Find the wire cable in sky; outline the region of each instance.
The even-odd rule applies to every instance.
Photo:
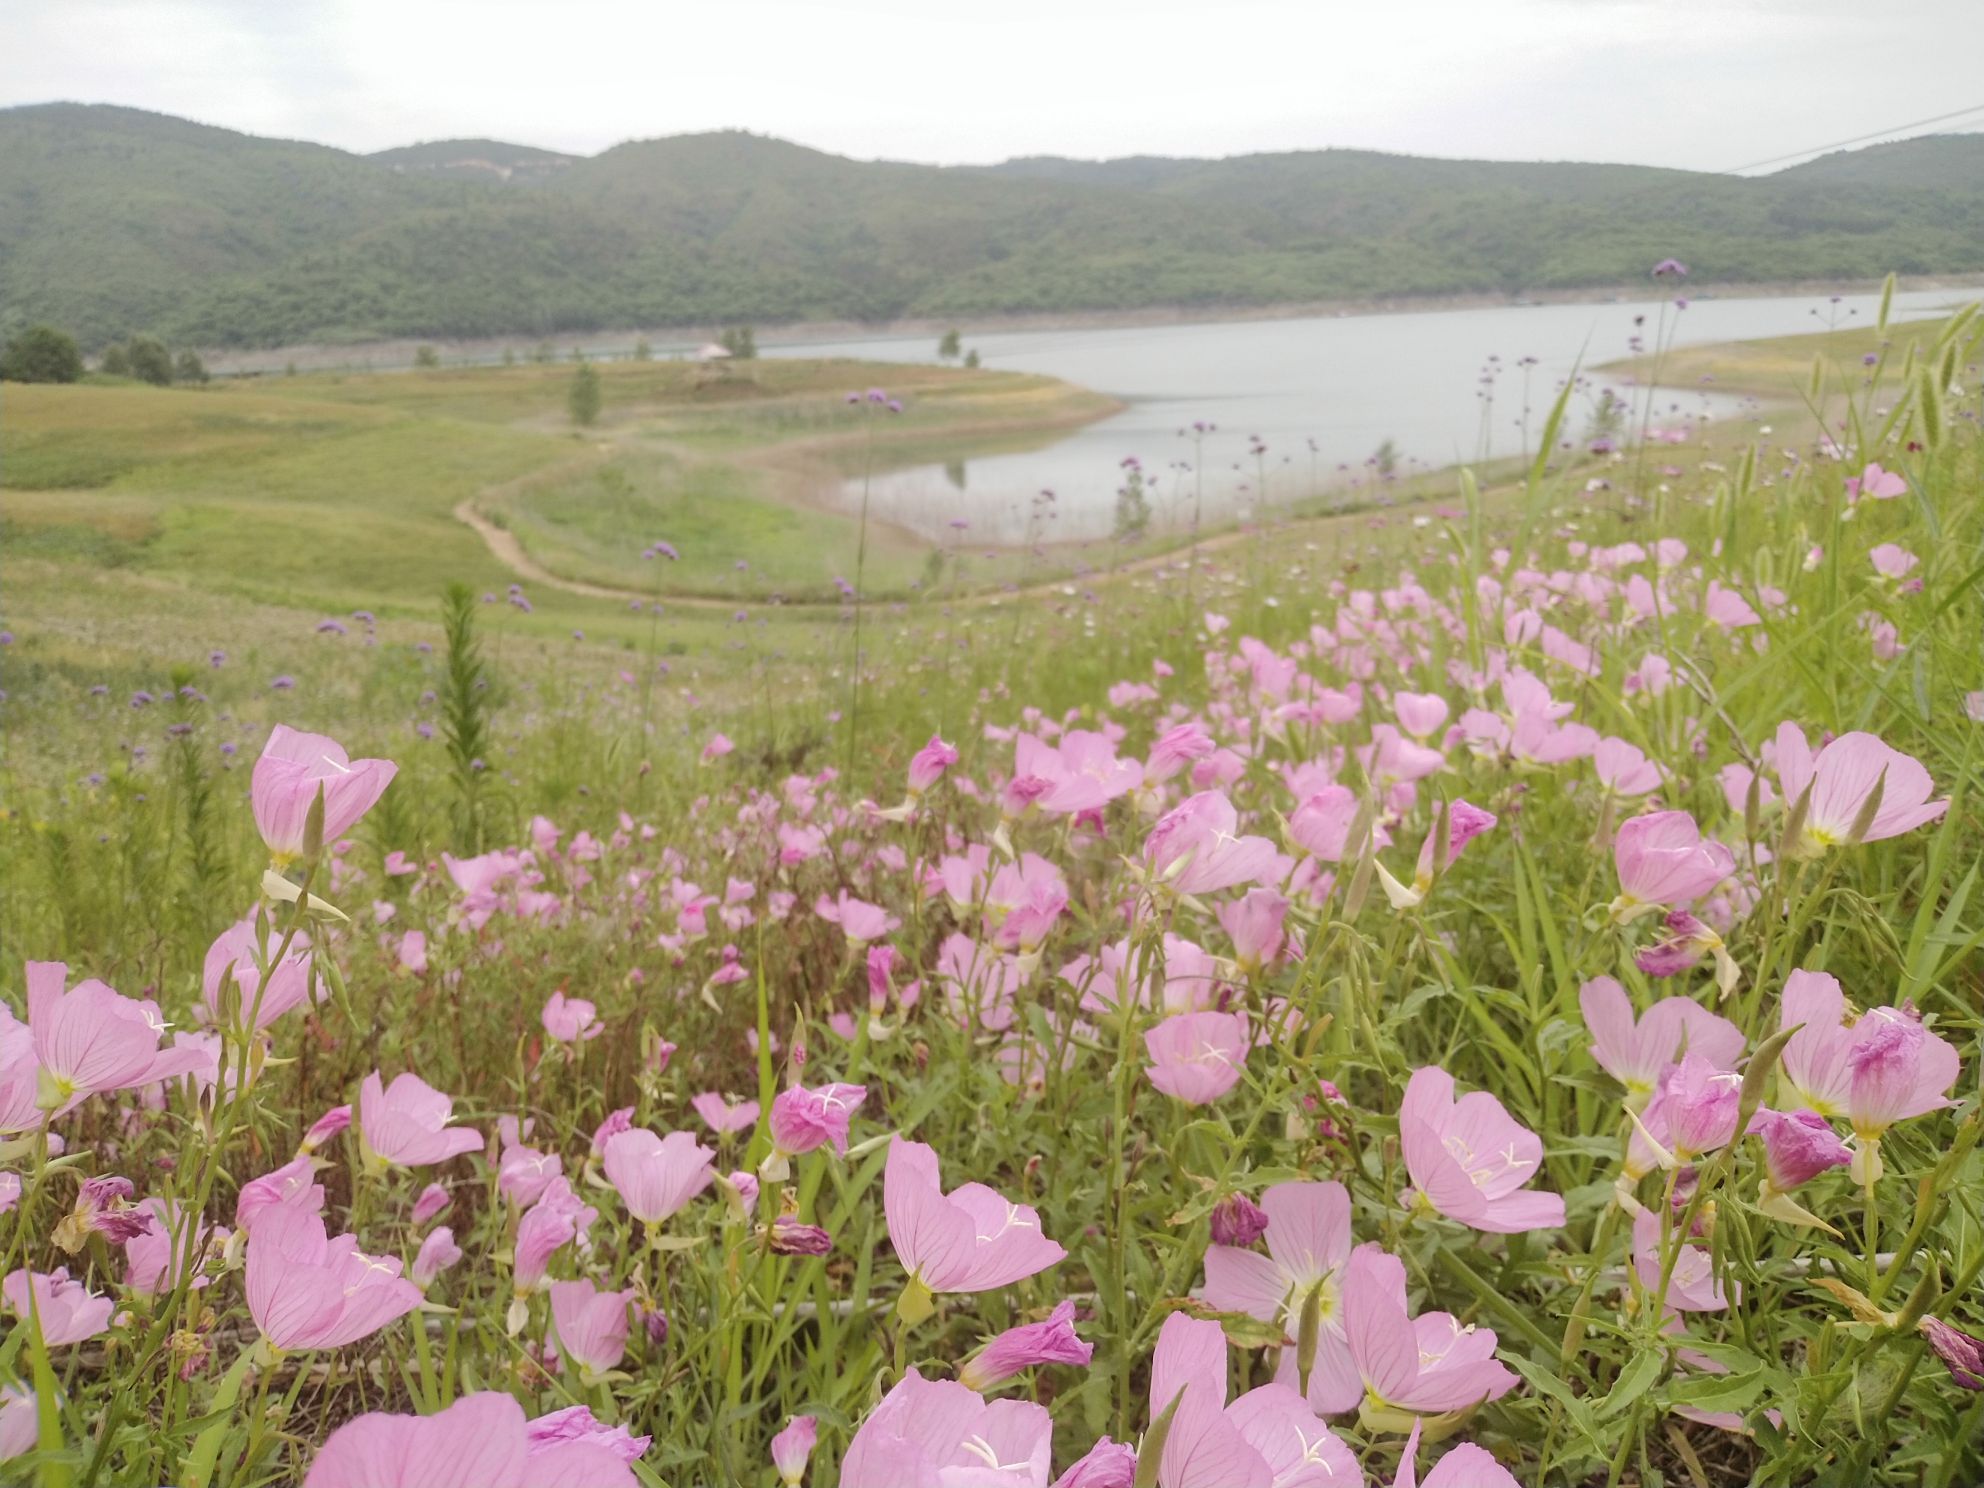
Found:
[[[1733,174],[1800,159],[1804,157],[1884,138],[1889,135],[1951,121],[1971,115],[1984,113],[1984,102],[1957,111],[1872,132],[1851,138],[1726,169],[1716,173]]]

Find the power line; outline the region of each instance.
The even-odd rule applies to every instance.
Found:
[[[1984,103],[1949,113],[1864,134],[1856,137],[1749,163],[1717,172],[1732,175],[1766,166],[1779,164],[1830,151],[1885,138],[1903,131],[1922,128],[1984,112]]]

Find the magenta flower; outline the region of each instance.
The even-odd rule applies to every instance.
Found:
[[[112,1299],[91,1294],[82,1282],[71,1280],[66,1267],[47,1274],[20,1269],[10,1273],[0,1285],[0,1297],[23,1325],[29,1320],[31,1308],[38,1321],[44,1343],[51,1348],[61,1347],[95,1338],[108,1328],[116,1305]]]
[[[897,1136],[892,1138],[884,1173],[884,1209],[891,1240],[914,1290],[921,1288],[925,1310],[928,1294],[993,1290],[1030,1276],[1064,1259],[1065,1249],[1042,1234],[1038,1214],[1031,1206],[1013,1203],[986,1185],[968,1182],[947,1196],[942,1192],[938,1157],[932,1148]]]
[[[28,1025],[33,1055],[39,1066],[37,1104],[51,1119],[71,1111],[91,1095],[149,1085],[187,1073],[205,1063],[205,1051],[190,1047],[158,1048],[166,1026],[155,1003],[123,997],[101,981],[90,979],[65,992],[68,970],[62,962],[27,962],[26,969]],[[8,1069],[19,1074],[20,1065],[10,1062]],[[8,1107],[18,1106],[18,1099],[7,1100]]]
[[[1966,1390],[1984,1391],[1984,1341],[1955,1328],[1936,1318],[1926,1316],[1918,1323],[1918,1330],[1948,1369],[1954,1382]]]
[[[1209,1231],[1214,1245],[1224,1247],[1248,1247],[1260,1240],[1269,1227],[1269,1217],[1264,1209],[1242,1194],[1235,1193],[1220,1201],[1213,1210],[1209,1222]]]
[[[397,1076],[387,1088],[377,1070],[363,1080],[358,1107],[361,1147],[367,1166],[421,1166],[442,1162],[484,1146],[483,1138],[472,1129],[447,1127],[452,1115],[452,1100],[408,1071]]]
[[[1044,1321],[1012,1327],[989,1341],[960,1368],[958,1380],[972,1390],[984,1393],[1025,1369],[1051,1363],[1088,1366],[1093,1354],[1093,1345],[1080,1340],[1074,1329],[1074,1302],[1063,1299]]]
[[[410,1275],[412,1282],[424,1292],[444,1272],[462,1259],[463,1251],[455,1241],[451,1227],[437,1226],[423,1241],[411,1268]]]
[[[1792,850],[1811,859],[1831,848],[1892,838],[1942,818],[1950,800],[1930,801],[1934,781],[1918,760],[1893,749],[1871,733],[1851,732],[1839,736],[1814,753],[1795,723],[1780,724],[1771,751],[1784,800],[1795,804],[1810,790],[1803,830]],[[1873,813],[1856,838],[1855,830],[1870,807]]]
[[[577,1367],[582,1384],[589,1386],[618,1366],[624,1356],[629,1328],[628,1307],[638,1293],[631,1288],[615,1292],[602,1292],[589,1281],[553,1282],[549,1288],[558,1355]]]
[[[781,1482],[787,1488],[798,1488],[804,1477],[807,1464],[817,1442],[817,1423],[813,1416],[793,1416],[782,1430],[775,1434],[770,1444],[770,1455]]]
[[[325,800],[322,841],[327,847],[345,836],[383,794],[398,769],[393,762],[380,759],[350,760],[341,746],[328,737],[304,733],[277,724],[252,772],[251,799],[255,821],[277,867],[284,867],[303,853],[306,822],[320,788]]]
[[[1786,1113],[1761,1109],[1752,1120],[1749,1131],[1762,1139],[1764,1145],[1765,1175],[1759,1186],[1758,1209],[1763,1213],[1782,1222],[1831,1231],[1831,1227],[1790,1197],[1792,1191],[1824,1172],[1851,1163],[1854,1154],[1823,1117],[1807,1109]]]
[[[1206,1252],[1204,1300],[1221,1311],[1246,1313],[1264,1322],[1279,1324],[1289,1340],[1299,1336],[1305,1311],[1313,1306],[1318,1325],[1315,1355],[1308,1363],[1308,1405],[1321,1414],[1334,1414],[1354,1407],[1364,1392],[1343,1331],[1343,1278],[1352,1249],[1351,1205],[1346,1189],[1336,1182],[1286,1182],[1267,1189],[1260,1203],[1266,1217],[1267,1254],[1217,1243]],[[1283,1348],[1277,1382],[1299,1388],[1303,1364],[1293,1346]]]
[[[1343,1325],[1347,1344],[1367,1393],[1366,1408],[1375,1412],[1391,1410],[1420,1415],[1458,1410],[1501,1397],[1516,1385],[1517,1377],[1493,1358],[1498,1336],[1488,1328],[1464,1327],[1446,1313],[1408,1314],[1404,1263],[1370,1242],[1354,1250],[1347,1265],[1343,1289]]]
[[[842,1460],[839,1482],[849,1488],[968,1488],[972,1485],[999,1488],[1045,1484],[1050,1470],[1052,1420],[1043,1405],[1015,1400],[987,1401],[957,1382],[926,1380],[911,1367],[862,1423]]]
[[[1162,1092],[1195,1106],[1209,1104],[1229,1092],[1239,1081],[1252,1039],[1245,1014],[1207,1011],[1178,1014],[1163,1020],[1143,1035],[1152,1063],[1146,1068],[1153,1086]]]
[[[1724,844],[1702,838],[1692,815],[1683,811],[1666,811],[1630,818],[1619,826],[1613,849],[1622,892],[1611,905],[1612,919],[1622,924],[1667,907],[1689,904],[1710,892],[1735,870],[1734,856]]]
[[[563,1427],[537,1441],[519,1403],[506,1392],[486,1391],[469,1395],[429,1417],[370,1412],[343,1424],[325,1440],[302,1483],[305,1488],[536,1488],[638,1488],[624,1452],[591,1430],[568,1435]]]
[[[554,1040],[573,1044],[594,1039],[604,1032],[604,1024],[597,1019],[595,1005],[586,999],[568,999],[562,991],[553,993],[542,1010],[541,1021],[546,1033]]]
[[[1257,1388],[1228,1404],[1226,1344],[1221,1325],[1173,1312],[1160,1330],[1151,1365],[1150,1413],[1153,1423],[1169,1410],[1173,1413],[1155,1478],[1161,1488],[1273,1488],[1277,1485],[1357,1484],[1362,1478],[1354,1456],[1293,1389],[1276,1383]]]
[[[864,1086],[833,1083],[815,1089],[796,1085],[781,1092],[773,1101],[770,1124],[774,1153],[789,1159],[831,1143],[838,1156],[846,1153],[851,1119],[866,1099]]]
[[[1580,1006],[1593,1041],[1589,1049],[1598,1064],[1626,1087],[1628,1106],[1642,1108],[1657,1086],[1661,1073],[1686,1050],[1700,1053],[1718,1068],[1733,1069],[1746,1044],[1740,1029],[1686,997],[1671,997],[1655,1003],[1636,1022],[1630,998],[1614,977],[1602,976],[1585,983],[1580,991]]]
[[[601,1166],[632,1215],[646,1225],[657,1225],[679,1211],[714,1181],[713,1150],[701,1145],[690,1132],[675,1132],[663,1138],[644,1128],[632,1128],[607,1140]]]
[[[1192,796],[1159,819],[1146,840],[1143,857],[1151,878],[1180,894],[1203,894],[1256,881],[1269,871],[1279,857],[1272,842],[1260,836],[1238,836],[1238,815],[1223,792],[1212,789]]]
[[[690,1105],[710,1129],[719,1136],[750,1130],[756,1126],[761,1111],[757,1101],[743,1101],[734,1106],[728,1105],[716,1091],[698,1093],[690,1099]]]
[[[263,982],[256,965],[253,917],[243,919],[219,935],[208,950],[203,967],[202,1001],[209,1023],[220,1024],[225,1017],[236,1030],[245,1028],[252,1008],[255,1012],[255,1030],[265,1030],[285,1013],[305,1003],[311,997],[313,981],[308,939],[299,934],[293,939],[289,953],[275,963],[257,1008],[256,995]],[[263,952],[273,963],[282,945],[281,935],[270,932]]]
[[[422,1300],[419,1288],[400,1276],[400,1261],[361,1254],[351,1234],[329,1239],[322,1218],[304,1208],[278,1204],[258,1214],[247,1244],[246,1287],[249,1310],[268,1345],[279,1350],[309,1350],[341,1347],[372,1334],[415,1309]]]
[[[1409,1174],[1422,1202],[1440,1213],[1476,1229],[1492,1233],[1519,1233],[1564,1224],[1564,1200],[1552,1193],[1521,1191],[1540,1166],[1543,1146],[1535,1134],[1514,1121],[1494,1095],[1479,1090],[1455,1100],[1453,1078],[1438,1066],[1416,1069],[1408,1083],[1399,1114],[1401,1142]]]

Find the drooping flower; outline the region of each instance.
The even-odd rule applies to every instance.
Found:
[[[1151,1061],[1147,1069],[1153,1087],[1191,1105],[1206,1105],[1220,1098],[1238,1083],[1252,1039],[1245,1014],[1204,1011],[1178,1014],[1163,1020],[1143,1035]]]
[[[420,1193],[410,1213],[409,1220],[416,1229],[422,1227],[450,1206],[452,1200],[449,1191],[439,1183],[430,1183]]]
[[[1952,1378],[1962,1388],[1973,1391],[1984,1391],[1984,1341],[1935,1318],[1925,1316],[1918,1324],[1918,1330],[1949,1370]]]
[[[246,1289],[250,1312],[269,1346],[283,1351],[338,1348],[372,1334],[420,1306],[420,1288],[401,1277],[398,1259],[361,1254],[352,1234],[330,1239],[321,1217],[304,1208],[279,1204],[259,1213],[247,1240]]]
[[[369,1412],[336,1429],[324,1442],[303,1481],[303,1488],[582,1488],[637,1488],[638,1483],[621,1452],[588,1430],[534,1441],[521,1405],[506,1392],[486,1391],[468,1395],[430,1417]]]
[[[907,1321],[919,1321],[929,1311],[929,1294],[988,1291],[1030,1276],[1065,1259],[1065,1249],[1042,1234],[1038,1213],[1030,1206],[1014,1203],[984,1184],[966,1183],[947,1196],[942,1190],[938,1157],[931,1147],[897,1137],[892,1138],[884,1172],[884,1209],[891,1240],[910,1281],[902,1306]]]
[[[664,1138],[645,1128],[632,1128],[607,1140],[601,1166],[633,1216],[648,1226],[657,1225],[676,1213],[714,1181],[714,1151],[700,1144],[691,1132],[674,1132]]]
[[[1405,1265],[1372,1242],[1352,1252],[1343,1281],[1345,1339],[1366,1390],[1365,1413],[1374,1417],[1393,1411],[1419,1415],[1444,1413],[1502,1397],[1517,1383],[1517,1376],[1494,1358],[1497,1334],[1485,1328],[1463,1326],[1447,1313],[1408,1314]]]
[[[1441,822],[1437,817],[1422,843],[1412,883],[1408,885],[1399,882],[1381,862],[1375,865],[1381,886],[1393,908],[1399,910],[1409,909],[1422,903],[1438,877],[1456,861],[1468,843],[1498,824],[1495,815],[1456,797],[1445,811],[1445,834],[1443,842]]]
[[[1610,907],[1614,921],[1623,924],[1663,908],[1689,904],[1710,892],[1735,870],[1734,856],[1724,844],[1702,838],[1694,818],[1686,811],[1666,811],[1630,818],[1619,826],[1613,847],[1621,891]]]
[[[1224,1247],[1248,1247],[1259,1241],[1269,1228],[1269,1217],[1266,1211],[1243,1194],[1235,1193],[1220,1201],[1211,1213],[1209,1224],[1210,1235],[1214,1245]]]
[[[1950,800],[1930,801],[1934,782],[1919,760],[1893,749],[1871,733],[1851,732],[1838,736],[1814,753],[1798,725],[1788,722],[1780,724],[1771,749],[1783,799],[1793,807],[1806,800],[1802,831],[1786,851],[1813,859],[1831,848],[1892,838],[1942,818]]]
[[[252,772],[251,801],[256,823],[276,865],[282,868],[303,854],[306,824],[313,803],[321,788],[325,801],[322,840],[327,847],[346,835],[382,795],[396,773],[397,765],[384,759],[350,760],[339,743],[325,736],[303,733],[277,724]]]
[[[1080,1340],[1074,1329],[1074,1302],[1063,1299],[1045,1320],[1012,1327],[989,1341],[960,1368],[958,1380],[974,1391],[984,1393],[1021,1371],[1043,1364],[1055,1363],[1087,1366],[1093,1355],[1093,1345]]]
[[[1246,1313],[1264,1322],[1279,1324],[1295,1346],[1283,1348],[1277,1382],[1297,1387],[1306,1374],[1308,1404],[1319,1413],[1332,1414],[1352,1408],[1364,1393],[1343,1332],[1343,1273],[1352,1251],[1351,1208],[1347,1190],[1336,1182],[1291,1182],[1271,1186],[1260,1199],[1266,1218],[1267,1254],[1219,1243],[1206,1251],[1204,1298],[1209,1305],[1223,1311]]]
[[[1792,1191],[1831,1168],[1849,1165],[1853,1154],[1826,1119],[1811,1110],[1783,1112],[1759,1110],[1748,1129],[1763,1140],[1765,1155],[1765,1176],[1759,1186],[1758,1210],[1775,1219],[1803,1226],[1831,1229],[1789,1196]]]
[[[451,1227],[438,1226],[426,1236],[411,1267],[410,1278],[415,1285],[425,1291],[444,1272],[462,1259],[463,1251],[455,1241]]]
[[[1739,1028],[1686,997],[1670,997],[1654,1003],[1636,1021],[1631,1000],[1617,979],[1603,975],[1585,983],[1580,990],[1580,1007],[1593,1041],[1589,1049],[1598,1064],[1626,1087],[1628,1105],[1638,1109],[1651,1097],[1662,1072],[1686,1050],[1699,1052],[1720,1068],[1733,1069],[1746,1044]]]
[[[629,1327],[628,1307],[638,1293],[631,1288],[615,1292],[602,1292],[589,1281],[552,1282],[549,1289],[559,1356],[578,1367],[581,1381],[588,1386],[619,1365],[624,1355]]]
[[[408,1071],[397,1076],[390,1086],[384,1086],[377,1070],[362,1082],[358,1111],[362,1150],[369,1165],[413,1167],[439,1163],[484,1146],[484,1138],[472,1129],[450,1128],[453,1100]]]
[[[1497,1098],[1482,1090],[1455,1099],[1455,1082],[1445,1070],[1429,1065],[1412,1073],[1400,1109],[1400,1138],[1408,1172],[1420,1198],[1433,1209],[1472,1228],[1492,1233],[1517,1233],[1563,1225],[1565,1218],[1564,1200],[1555,1194],[1522,1190],[1541,1164],[1542,1145],[1537,1135],[1513,1120]]]

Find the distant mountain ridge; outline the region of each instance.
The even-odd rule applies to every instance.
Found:
[[[1302,301],[1641,287],[1652,262],[1672,255],[1690,264],[1697,285],[1984,271],[1984,135],[1936,136],[1838,153],[1759,179],[1625,165],[1455,161],[1336,149],[1201,159],[1135,157],[1095,162],[1039,156],[981,168],[858,161],[740,131],[632,141],[587,158],[493,140],[442,140],[362,156],[305,142],[267,139],[119,106],[58,103],[0,110],[0,331],[41,319],[68,328],[91,348],[141,331],[211,347],[402,337],[542,336],[634,327],[1185,308],[1202,311]]]

